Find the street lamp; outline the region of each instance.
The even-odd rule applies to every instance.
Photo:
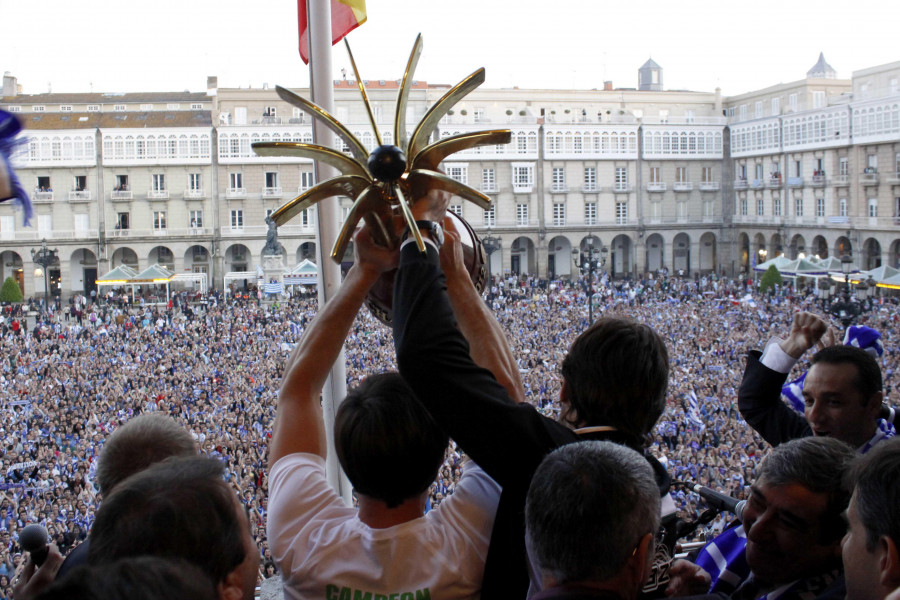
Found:
[[[488,235],[481,239],[486,255],[487,268],[489,279],[492,279],[491,266],[491,256],[493,253],[501,248],[501,239],[498,237],[492,236],[490,230],[488,230]],[[490,283],[487,287],[490,288]]]
[[[31,249],[31,253],[33,258],[33,262],[42,267],[45,287],[45,292],[44,301],[45,311],[49,310],[49,296],[48,269],[51,265],[55,265],[57,262],[58,249],[49,249],[45,239],[42,239],[40,250]]]
[[[587,271],[588,275],[588,279],[584,286],[588,297],[589,309],[589,321],[593,324],[593,289],[594,271],[605,266],[608,252],[608,248],[604,246],[598,249],[594,249],[594,237],[588,237],[586,241],[587,245],[586,251],[581,251],[577,248],[573,248],[572,252],[575,265],[579,268],[583,274]]]
[[[840,320],[845,328],[849,326],[866,308],[864,304],[869,292],[869,285],[862,281],[857,285],[858,301],[852,299],[849,276],[852,269],[852,258],[846,254],[841,257],[841,268],[845,279],[840,298],[832,302],[830,308],[831,314]]]
[[[828,302],[831,295],[831,289],[833,282],[830,278],[824,277],[818,280],[818,284],[817,295],[821,301],[823,311],[828,309]]]

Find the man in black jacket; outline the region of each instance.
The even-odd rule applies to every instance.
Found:
[[[482,598],[517,598],[526,596],[529,581],[524,542],[524,505],[531,478],[544,456],[555,448],[584,439],[611,440],[642,452],[645,438],[663,411],[668,380],[668,354],[663,340],[649,326],[622,319],[603,318],[579,336],[562,365],[561,417],[558,422],[543,416],[529,404],[515,402],[489,372],[478,367],[470,356],[468,340],[477,351],[490,352],[489,344],[479,344],[486,332],[498,326],[473,286],[461,260],[458,237],[452,229],[446,232],[448,247],[438,254],[445,237],[440,228],[450,196],[433,189],[411,207],[426,244],[426,252],[421,254],[409,238],[402,247],[393,300],[393,324],[399,370],[437,422],[503,489],[492,535],[482,590]],[[666,496],[669,480],[661,464],[645,455],[655,470],[662,494]],[[663,511],[675,513],[670,497]],[[539,589],[539,582],[532,576],[532,591]]]
[[[848,345],[834,345],[821,341],[829,329],[824,321],[815,315],[802,312],[795,314],[790,333],[785,340],[772,339],[763,353],[750,351],[738,398],[741,415],[765,440],[774,446],[792,439],[811,435],[833,437],[849,444],[863,454],[879,441],[894,434],[890,424],[881,425],[878,420],[882,406],[883,388],[881,371],[876,361],[867,351]],[[803,354],[818,344],[824,347],[811,358],[812,366],[806,376],[802,390],[805,408],[803,417],[780,400],[782,388],[791,369]]]

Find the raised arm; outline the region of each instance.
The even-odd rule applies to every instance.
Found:
[[[393,303],[393,324],[398,366],[401,374],[440,426],[490,475],[502,486],[518,486],[525,490],[534,470],[546,453],[560,444],[561,440],[553,439],[557,429],[547,426],[546,419],[527,403],[517,404],[489,370],[475,363],[469,344],[458,326],[447,292],[447,281],[440,267],[439,253],[431,244],[426,244],[426,253],[420,253],[414,245],[408,244],[401,249],[400,263],[395,280]],[[440,204],[434,190],[413,205],[416,220],[443,220],[443,212],[428,208]],[[503,364],[502,352],[497,352],[495,364]]]
[[[351,326],[369,290],[382,273],[396,266],[398,253],[375,245],[370,236],[366,226],[355,237],[356,259],[336,294],[318,312],[287,361],[282,385],[279,395],[277,413],[269,449],[269,467],[282,457],[294,453],[310,453],[325,457],[326,449],[324,425],[320,402],[320,394],[332,366],[338,356]]]
[[[476,289],[465,266],[460,237],[451,218],[444,219],[445,234],[445,243],[440,252],[440,262],[446,278],[448,296],[460,330],[469,344],[471,357],[476,364],[490,371],[506,390],[512,400],[518,403],[524,402],[525,396],[519,370],[504,331]]]

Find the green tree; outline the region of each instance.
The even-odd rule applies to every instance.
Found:
[[[21,289],[17,281],[12,277],[7,277],[3,284],[2,289],[0,289],[0,302],[22,302],[24,299]]]
[[[775,265],[770,265],[762,277],[760,285],[760,292],[764,293],[768,290],[774,292],[775,285],[781,285],[783,281],[782,277]]]

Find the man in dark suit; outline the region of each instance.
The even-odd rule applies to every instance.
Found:
[[[785,340],[771,339],[764,352],[750,351],[738,396],[739,409],[744,419],[768,442],[774,446],[793,439],[812,435],[834,437],[864,452],[886,435],[880,435],[878,417],[882,407],[883,387],[881,371],[875,359],[867,351],[848,345],[828,345],[822,340],[829,328],[824,321],[811,313],[795,313],[789,336]],[[806,376],[802,390],[805,408],[803,417],[781,401],[781,390],[791,369],[805,352],[818,344],[823,348],[811,358],[812,366]]]
[[[646,436],[664,409],[668,377],[668,354],[662,338],[648,326],[624,319],[604,318],[593,324],[576,339],[562,365],[561,413],[558,422],[542,415],[532,406],[511,397],[489,372],[476,366],[469,351],[491,353],[493,348],[486,334],[498,326],[462,265],[458,236],[444,217],[450,195],[433,189],[414,203],[412,210],[427,247],[422,254],[409,238],[401,248],[393,300],[393,325],[399,370],[441,428],[503,488],[486,564],[482,598],[517,598],[526,596],[529,582],[524,540],[524,505],[531,478],[544,456],[555,448],[584,439],[609,440],[642,452]],[[674,505],[667,493],[669,481],[664,469],[652,456],[644,455],[655,471],[665,513],[674,515]],[[538,590],[541,582],[531,577],[532,592]],[[446,238],[448,247],[438,253]],[[450,228],[445,235],[441,223]]]

